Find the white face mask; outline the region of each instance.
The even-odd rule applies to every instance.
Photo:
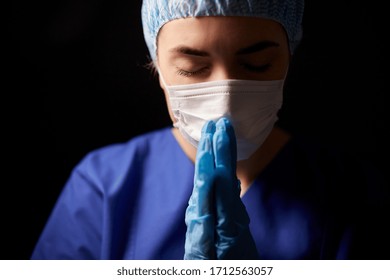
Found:
[[[222,117],[227,117],[231,122],[234,128],[237,140],[237,160],[243,160],[249,158],[263,143],[271,131],[278,118],[277,114],[282,105],[284,80],[266,81],[240,80],[224,80],[182,85],[167,86],[162,79],[169,96],[170,107],[176,121],[174,125],[188,141],[196,147],[201,136],[201,130],[206,121],[211,120],[216,120]]]

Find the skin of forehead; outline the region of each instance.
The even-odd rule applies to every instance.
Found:
[[[180,38],[180,43],[184,43],[187,39],[192,43],[198,43],[193,40],[194,38],[208,41],[208,46],[212,46],[211,41],[217,45],[219,41],[221,42],[228,41],[232,42],[239,40],[243,42],[250,41],[249,35],[256,34],[257,37],[272,38],[276,36],[283,36],[288,45],[287,35],[281,24],[273,20],[260,18],[242,17],[221,17],[209,16],[211,17],[184,18],[173,20],[166,23],[160,30],[157,37],[157,46],[161,45],[160,40],[162,35]],[[211,38],[208,34],[217,35],[219,34],[214,31],[223,31],[222,36],[218,36]],[[230,46],[225,44],[221,48],[221,50],[225,50]],[[172,41],[173,44],[178,45],[178,41]]]

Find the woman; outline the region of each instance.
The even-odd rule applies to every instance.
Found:
[[[367,187],[366,168],[349,156],[290,135],[276,126],[277,114],[282,104],[282,92],[291,57],[301,37],[303,1],[244,0],[240,1],[179,1],[144,0],[142,14],[145,39],[154,65],[159,73],[160,84],[165,94],[173,126],[137,137],[126,143],[113,145],[91,152],[73,171],[52,213],[33,254],[33,259],[183,259],[310,259],[377,258],[385,256],[376,250],[375,244],[385,246],[385,230],[379,227],[386,205],[386,199],[377,200],[377,185]],[[373,235],[372,226],[381,230]],[[366,196],[368,191],[375,196]]]

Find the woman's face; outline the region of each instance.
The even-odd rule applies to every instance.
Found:
[[[204,17],[179,19],[171,21],[164,25],[158,34],[157,51],[157,63],[167,85],[177,85],[228,79],[255,80],[276,80],[284,78],[288,68],[290,56],[287,36],[282,26],[274,21],[260,18],[240,17],[224,17]]]

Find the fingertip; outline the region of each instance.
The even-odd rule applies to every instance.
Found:
[[[225,117],[221,117],[221,118],[217,120],[216,125],[216,129],[219,129],[224,130],[228,129],[229,126],[231,126],[230,120],[229,119]]]
[[[230,141],[228,133],[227,133],[223,124],[218,126],[217,126],[215,134],[213,136],[213,149],[215,157],[215,165],[218,166],[222,166],[229,165],[231,160],[230,154],[231,156],[231,154],[229,150],[230,148]]]
[[[213,134],[215,131],[215,127],[216,125],[214,121],[210,120],[209,120],[203,125],[202,130],[202,134],[209,133]]]
[[[230,119],[226,117],[221,117],[216,123],[216,131],[220,131],[221,133],[219,134],[223,134],[222,138],[224,138],[223,142],[227,144],[224,144],[229,146],[230,155],[231,159],[237,158],[236,157],[236,153],[237,148],[236,139],[234,128],[232,123]]]
[[[221,117],[216,123],[216,129],[218,130],[222,130],[226,131],[231,139],[235,139],[235,135],[234,128],[231,121],[227,118],[225,117]]]
[[[199,155],[199,151],[203,151],[208,153],[212,153],[212,143],[213,135],[215,131],[215,123],[212,121],[207,121],[202,128],[201,138],[198,144],[197,150]]]

